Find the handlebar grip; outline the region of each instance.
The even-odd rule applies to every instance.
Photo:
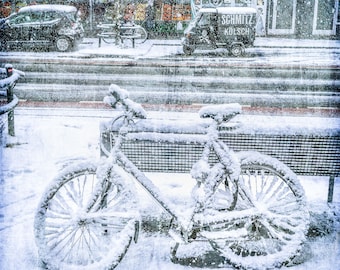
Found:
[[[111,84],[109,88],[109,92],[112,96],[116,98],[118,102],[119,102],[127,98],[129,98],[129,94],[126,90],[121,88],[117,85],[113,84]]]
[[[140,104],[135,102],[130,99],[129,98],[129,94],[126,90],[121,88],[117,85],[113,84],[111,84],[109,89],[109,93],[112,95],[104,98],[104,102],[110,105],[114,108],[115,108],[117,103],[121,103],[125,108],[127,112],[131,112],[133,115],[135,117],[143,119],[147,118],[147,116],[146,112]]]

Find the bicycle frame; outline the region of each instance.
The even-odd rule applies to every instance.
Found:
[[[134,181],[138,182],[172,218],[169,223],[169,235],[175,240],[171,250],[171,260],[175,262],[180,258],[176,256],[179,245],[196,241],[206,241],[232,264],[247,269],[271,269],[285,264],[301,250],[308,227],[308,217],[303,190],[296,176],[290,169],[277,159],[252,151],[233,152],[218,137],[220,129],[229,120],[241,111],[241,106],[237,104],[228,104],[205,106],[199,110],[200,117],[205,118],[204,126],[196,122],[191,125],[156,125],[149,127],[145,112],[141,105],[130,100],[127,91],[115,85],[110,85],[109,95],[103,100],[114,108],[121,106],[124,111],[114,119],[110,131],[117,132],[108,157],[101,165],[91,162],[84,162],[67,167],[55,178],[42,199],[35,217],[35,235],[40,255],[48,267],[63,269],[111,269],[119,263],[127,251],[133,239],[137,243],[140,221],[140,211],[133,188]],[[190,175],[195,181],[192,191],[191,204],[185,211],[179,211],[178,204],[174,205],[140,169],[125,154],[125,142],[130,139],[174,143],[187,143],[202,144],[202,155],[195,156]]]
[[[150,194],[159,205],[177,221],[181,230],[188,232],[180,235],[187,235],[193,228],[201,226],[196,224],[193,218],[195,214],[201,213],[207,202],[213,195],[217,188],[225,178],[217,173],[209,177],[207,172],[201,172],[200,169],[202,162],[208,163],[209,154],[212,150],[216,153],[219,163],[216,168],[221,173],[228,176],[228,181],[234,183],[237,181],[240,167],[239,162],[232,151],[223,142],[218,139],[218,123],[210,118],[202,134],[176,134],[176,142],[198,143],[204,146],[201,158],[194,165],[191,174],[197,181],[195,188],[197,193],[204,194],[195,196],[192,200],[194,206],[191,210],[191,214],[184,218],[167,198],[163,196],[156,185],[141,171],[137,167],[121,150],[122,143],[127,140],[144,140],[140,133],[128,133],[134,129],[135,124],[133,116],[130,112],[126,111],[124,113],[113,120],[113,124],[123,118],[123,122],[120,127],[112,148],[108,162],[117,164],[134,177],[139,184]],[[164,141],[171,140],[173,133],[161,134],[163,133],[152,133],[154,141]],[[221,217],[222,222],[226,220],[226,217]],[[206,173],[206,177],[201,175]],[[249,211],[247,211],[247,216],[249,216]],[[146,121],[142,119],[138,121]],[[231,218],[228,215],[228,220]],[[186,241],[189,239],[183,239]]]

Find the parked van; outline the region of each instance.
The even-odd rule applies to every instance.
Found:
[[[189,25],[184,32],[184,37],[182,40],[183,50],[185,54],[189,55],[193,53],[195,49],[205,49],[226,48],[234,56],[239,56],[245,53],[245,48],[253,46],[256,28],[256,9],[247,7],[218,7],[216,8],[204,8],[200,9],[195,18]]]

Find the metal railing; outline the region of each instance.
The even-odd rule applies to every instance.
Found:
[[[7,114],[8,116],[8,135],[15,136],[14,113],[14,109],[17,105],[19,101],[17,97],[14,93],[14,88],[19,78],[25,76],[25,74],[19,70],[15,70],[11,64],[6,64],[4,68],[0,68],[0,77],[1,75],[0,84],[0,116]],[[1,124],[0,131],[1,133],[3,128],[3,124]]]
[[[329,177],[328,197],[326,201],[333,202],[334,178],[340,176],[340,133],[336,128],[324,130],[320,130],[314,133],[305,131],[288,133],[283,130],[277,133],[259,128],[256,132],[252,129],[243,128],[245,129],[225,130],[221,130],[219,134],[221,140],[225,142],[229,147],[235,151],[256,151],[277,158],[288,166],[298,175],[313,176],[325,176]],[[155,132],[151,130],[137,130],[133,140],[126,141],[122,146],[123,151],[126,155],[140,170],[148,172],[188,173],[193,165],[200,157],[202,153],[203,146],[199,144],[192,144],[162,141],[161,130]],[[103,155],[107,155],[113,145],[117,132],[114,127],[106,127],[103,124],[101,132],[101,151]],[[146,140],[139,134],[145,134],[150,132],[155,140]],[[208,158],[212,164],[216,162],[216,156],[212,155]]]

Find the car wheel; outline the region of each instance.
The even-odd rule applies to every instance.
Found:
[[[72,46],[72,44],[69,38],[68,38],[64,36],[61,36],[57,38],[55,42],[56,49],[60,52],[65,52],[70,50]]]

